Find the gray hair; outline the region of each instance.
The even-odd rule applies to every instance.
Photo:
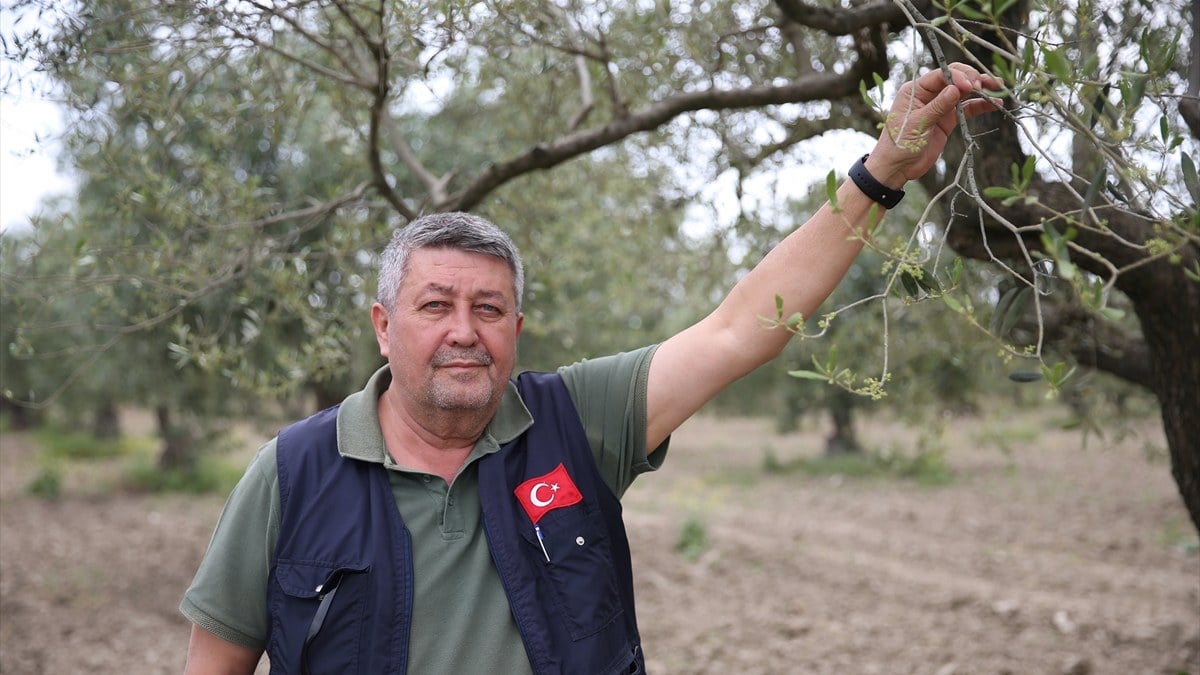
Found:
[[[524,274],[519,252],[507,234],[487,219],[463,212],[426,214],[396,231],[380,257],[378,277],[377,301],[389,311],[393,310],[397,292],[405,278],[411,253],[416,250],[428,248],[449,249],[492,256],[505,262],[513,273],[516,310],[521,311],[524,282]]]

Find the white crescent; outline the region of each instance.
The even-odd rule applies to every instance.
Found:
[[[554,494],[553,491],[548,499],[543,500],[538,498],[538,492],[540,488],[550,486],[545,482],[539,482],[532,487],[529,494],[530,501],[537,507],[542,508],[550,504],[554,498]]]

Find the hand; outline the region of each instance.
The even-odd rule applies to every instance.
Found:
[[[906,181],[923,176],[940,157],[949,135],[958,124],[956,107],[961,100],[964,114],[968,119],[983,113],[1000,109],[1000,100],[985,95],[963,101],[968,95],[1002,87],[1002,81],[963,63],[951,63],[948,67],[953,83],[947,83],[944,72],[939,69],[932,70],[900,87],[884,125],[884,130],[865,164],[868,170],[879,182],[894,188],[901,188]]]

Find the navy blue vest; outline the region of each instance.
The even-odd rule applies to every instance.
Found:
[[[479,461],[479,486],[486,537],[535,675],[644,673],[635,615],[631,563],[620,503],[600,476],[577,412],[561,379],[557,374],[523,373],[516,385],[535,422],[524,434]],[[272,674],[364,673],[369,675],[406,672],[413,597],[412,544],[382,465],[343,458],[336,451],[336,406],[286,428],[276,440],[280,493],[280,534],[271,566],[268,587],[268,651]],[[544,539],[539,542],[531,521],[513,492],[524,481],[550,472],[561,463],[583,497],[580,503],[546,512],[538,522]]]

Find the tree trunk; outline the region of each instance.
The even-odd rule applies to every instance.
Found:
[[[317,411],[324,410],[339,403],[344,399],[346,394],[341,388],[330,382],[318,382],[310,385],[310,389],[315,397]]]
[[[188,472],[195,468],[198,457],[198,445],[196,436],[186,423],[179,423],[174,420],[170,408],[164,405],[158,405],[155,410],[159,433],[164,445],[159,458],[159,468],[163,470],[174,470]]]
[[[121,434],[119,414],[116,405],[110,400],[106,400],[98,405],[94,412],[92,435],[98,439],[117,439]]]
[[[1164,429],[1171,459],[1172,474],[1194,525],[1200,532],[1200,285],[1177,273],[1178,282],[1160,288],[1155,298],[1140,299],[1135,306],[1150,351],[1153,371],[1158,384],[1156,393],[1160,403]]]
[[[831,395],[828,404],[828,408],[833,425],[833,430],[826,440],[825,455],[830,456],[861,452],[861,446],[857,440],[853,425],[854,395],[839,389]]]
[[[7,397],[0,395],[0,417],[5,419],[13,431],[26,431],[40,425],[41,421],[41,410],[19,404]]]

